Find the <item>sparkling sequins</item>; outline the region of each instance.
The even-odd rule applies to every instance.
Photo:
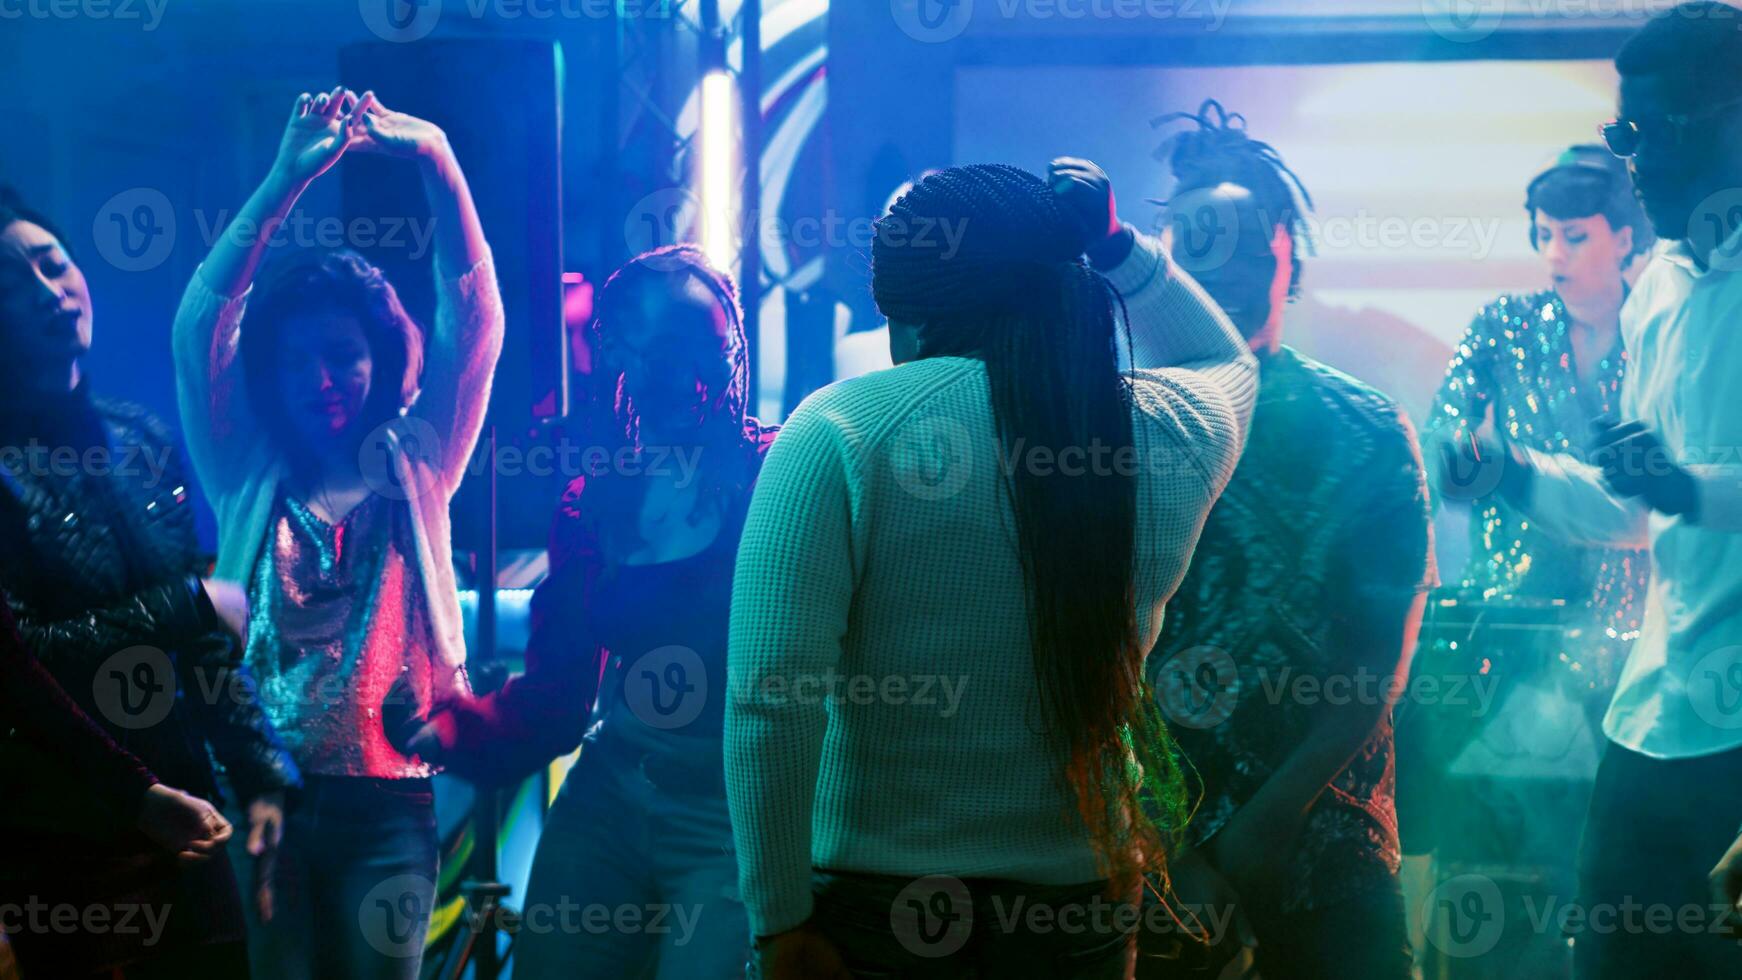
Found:
[[[1457,348],[1423,435],[1462,440],[1492,412],[1509,438],[1521,446],[1548,453],[1582,452],[1591,417],[1616,410],[1627,361],[1624,353],[1599,358],[1592,388],[1581,391],[1568,327],[1572,322],[1557,294],[1547,291],[1527,296],[1505,297],[1483,310]],[[1595,675],[1592,684],[1612,683],[1627,643],[1637,636],[1649,563],[1641,552],[1584,548],[1549,537],[1501,501],[1485,501],[1475,509],[1470,526],[1472,557],[1462,576],[1461,587],[1486,599],[1514,596],[1563,599],[1582,607],[1594,633],[1620,640],[1599,651],[1579,651],[1603,660],[1596,671],[1585,671],[1574,657],[1569,668]]]

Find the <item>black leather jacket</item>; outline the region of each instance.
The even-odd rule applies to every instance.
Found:
[[[226,634],[198,580],[208,566],[198,547],[187,483],[172,439],[163,425],[140,406],[90,398],[81,391],[23,406],[0,404],[0,587],[7,593],[25,644],[74,700],[166,784],[217,800],[214,758],[241,800],[299,785],[297,770],[262,712],[238,644]],[[21,774],[5,772],[7,755],[0,753],[0,787]]]

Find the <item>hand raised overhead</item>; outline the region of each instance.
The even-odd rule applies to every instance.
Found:
[[[296,185],[305,185],[328,170],[335,164],[352,142],[348,116],[357,104],[357,95],[340,85],[332,90],[315,95],[304,92],[295,101],[283,134],[273,169],[276,174]]]
[[[347,124],[353,146],[359,151],[406,158],[434,156],[446,146],[446,134],[433,123],[405,113],[391,110],[381,103],[372,91],[366,91],[350,113]]]

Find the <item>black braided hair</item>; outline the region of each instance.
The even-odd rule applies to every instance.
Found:
[[[597,352],[617,318],[635,315],[634,294],[645,288],[668,288],[675,279],[688,278],[700,283],[714,296],[727,318],[729,380],[711,408],[721,430],[730,428],[741,437],[723,451],[705,450],[697,474],[700,499],[718,504],[738,499],[748,492],[756,474],[760,449],[774,431],[750,414],[749,347],[738,290],[733,278],[715,268],[697,244],[681,243],[650,250],[632,258],[608,277],[597,296],[594,316],[585,329],[588,346]],[[600,539],[619,537],[622,528],[635,526],[633,515],[627,511],[641,501],[632,479],[614,478],[607,472],[587,473],[591,498],[600,503],[591,510]],[[611,395],[609,436],[618,448],[640,449],[640,417],[622,387],[620,378],[605,379]],[[607,548],[608,566],[618,557],[613,549]]]
[[[639,289],[657,285],[662,288],[675,277],[685,276],[701,284],[717,299],[728,320],[730,380],[716,405],[717,415],[742,422],[749,415],[749,350],[737,285],[729,275],[714,268],[700,247],[688,242],[657,248],[637,255],[611,274],[601,288],[595,306],[596,314],[586,329],[589,346],[599,350],[611,318],[628,314],[627,299]],[[614,396],[614,417],[623,427],[623,437],[632,445],[639,439],[637,417],[619,389]]]
[[[970,356],[985,362],[992,413],[1005,459],[1021,459],[1024,448],[1106,447],[1115,458],[1133,444],[1131,391],[1119,365],[1120,301],[1110,285],[1083,261],[1084,233],[1040,177],[1003,164],[944,169],[921,178],[878,223],[872,258],[873,292],[880,311],[893,321],[919,326],[919,356]],[[1135,614],[1134,539],[1137,516],[1136,474],[1116,465],[1070,474],[1018,465],[1006,477],[1026,582],[1033,664],[1048,733],[1060,750],[1064,777],[1109,879],[1132,883],[1136,872],[1163,859],[1184,821],[1183,777],[1153,698],[1144,683]]]
[[[1155,158],[1168,165],[1175,179],[1172,200],[1192,191],[1205,190],[1228,182],[1251,191],[1268,225],[1287,228],[1294,242],[1289,298],[1299,297],[1303,254],[1312,254],[1311,238],[1305,215],[1315,208],[1309,192],[1273,146],[1249,137],[1244,115],[1229,112],[1215,99],[1206,99],[1196,113],[1173,112],[1151,120],[1152,129],[1183,119],[1197,124],[1197,129],[1179,132],[1165,139],[1155,153]]]

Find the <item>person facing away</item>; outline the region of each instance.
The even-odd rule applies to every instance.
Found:
[[[909,976],[1007,975],[1124,976],[1130,943],[1111,915],[1072,935],[1001,928],[993,907],[1033,901],[1075,916],[1132,902],[1140,869],[1160,866],[1182,818],[1181,775],[1141,669],[1207,512],[1238,460],[1255,392],[1255,361],[1235,330],[1153,240],[1120,223],[1107,177],[1091,163],[1061,158],[1045,179],[1002,164],[951,168],[925,176],[880,219],[873,251],[873,293],[890,322],[893,368],[831,385],[805,399],[775,440],[750,508],[734,581],[726,714],[726,780],[758,968],[770,978],[889,971]]]
[[[1210,99],[1196,112],[1164,117],[1193,124],[1162,147],[1175,186],[1168,204],[1167,238],[1175,261],[1186,266],[1233,321],[1257,356],[1261,381],[1248,444],[1228,486],[1211,511],[1183,582],[1171,601],[1151,662],[1155,686],[1182,752],[1202,781],[1202,794],[1174,869],[1175,901],[1236,910],[1250,923],[1259,971],[1267,978],[1408,978],[1413,968],[1401,889],[1389,691],[1404,678],[1434,571],[1425,477],[1413,427],[1393,399],[1283,344],[1286,304],[1299,292],[1309,196],[1274,148],[1249,136],[1243,118]],[[1264,696],[1270,690],[1292,691],[1296,678],[1354,695],[1344,700]],[[1222,227],[1202,224],[1206,215],[1222,215]],[[1225,237],[1211,250],[1207,232]]]

